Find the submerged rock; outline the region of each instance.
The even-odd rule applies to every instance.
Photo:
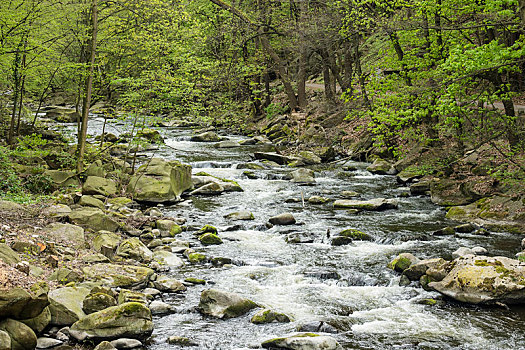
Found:
[[[265,341],[261,344],[263,348],[268,349],[302,350],[342,350],[342,348],[335,338],[330,336],[318,335],[314,333],[300,333],[289,336],[280,338],[276,338]]]
[[[199,311],[203,314],[223,319],[239,317],[243,315],[252,309],[258,307],[258,305],[252,301],[236,294],[222,291],[215,289],[209,289],[203,291],[201,294],[199,306]]]
[[[428,286],[441,293],[456,300],[467,303],[476,304],[492,304],[497,303],[514,304],[525,303],[525,264],[517,260],[504,257],[498,257],[476,256],[468,255],[456,259],[441,268],[448,274],[440,281],[428,283]]]

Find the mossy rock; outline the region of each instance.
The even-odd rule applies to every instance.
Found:
[[[204,262],[208,259],[207,258],[204,254],[198,253],[191,253],[188,255],[188,259],[191,263],[196,264]]]
[[[199,237],[199,241],[204,245],[215,245],[222,244],[223,242],[221,238],[217,235],[212,233],[206,233]]]
[[[265,309],[260,311],[259,311],[251,318],[251,322],[255,324],[263,324],[275,322],[283,323],[287,323],[293,320],[287,315],[283,313],[280,313],[270,309]]]
[[[196,232],[196,235],[201,235],[207,233],[212,233],[217,235],[218,233],[217,228],[211,225],[206,224],[208,225],[203,226],[200,230]]]
[[[414,264],[418,262],[420,260],[413,255],[409,253],[401,253],[392,261],[388,264],[388,267],[398,272],[402,272],[407,269],[413,264]]]
[[[236,294],[222,291],[215,289],[209,289],[202,292],[200,298],[199,309],[201,313],[218,318],[225,319],[238,317],[244,315],[252,309],[258,307],[258,305],[252,301]]]
[[[350,238],[354,240],[368,241],[372,241],[373,237],[370,235],[356,229],[346,229],[338,233],[338,237],[339,236]]]
[[[96,341],[124,338],[140,339],[142,340],[148,338],[151,334],[153,330],[153,325],[151,311],[144,305],[140,303],[131,302],[108,308],[98,312],[93,313],[74,323],[70,330],[70,334],[79,341],[91,340]]]

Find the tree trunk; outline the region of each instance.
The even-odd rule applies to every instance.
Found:
[[[83,163],[86,144],[88,120],[88,117],[91,100],[92,88],[93,75],[95,60],[97,40],[97,24],[98,26],[97,17],[97,0],[92,0],[92,14],[91,23],[92,35],[90,49],[90,57],[86,82],[86,89],[82,107],[81,126],[78,138],[78,148],[77,171],[80,172],[83,170]]]
[[[16,117],[17,110],[19,101],[20,85],[21,79],[20,75],[21,61],[20,53],[22,48],[22,41],[21,41],[15,53],[13,64],[13,80],[14,84],[13,97],[13,104],[10,123],[8,134],[8,144],[14,144],[14,137]]]
[[[371,112],[372,110],[372,106],[367,94],[365,78],[363,74],[361,65],[360,60],[360,55],[359,46],[358,42],[356,42],[354,60],[356,68],[356,74],[358,75],[361,91],[365,105]]]
[[[306,91],[306,86],[307,72],[306,74],[307,66],[307,53],[306,49],[302,48],[301,51],[299,61],[299,66],[297,80],[297,88],[298,104],[300,108],[304,108],[307,106]]]

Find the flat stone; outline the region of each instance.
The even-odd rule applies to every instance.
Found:
[[[36,349],[47,349],[55,347],[64,343],[61,341],[56,339],[44,337],[40,337],[42,338],[38,338],[37,341]]]

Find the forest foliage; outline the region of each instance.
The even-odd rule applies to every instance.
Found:
[[[2,114],[11,124],[5,138],[15,143],[20,117],[27,106],[35,108],[43,103],[60,101],[74,104],[79,112],[86,103],[87,79],[92,76],[92,95],[88,104],[105,101],[123,110],[178,119],[182,118],[241,123],[243,118],[308,109],[307,81],[314,80],[324,85],[323,103],[327,106],[347,108],[349,118],[367,118],[376,143],[384,147],[395,157],[399,157],[407,141],[431,146],[441,139],[454,139],[459,149],[475,147],[477,143],[503,138],[507,155],[524,149],[523,121],[513,103],[523,97],[525,54],[525,0],[279,0],[9,0],[0,3],[0,83]],[[273,101],[278,94],[285,97],[285,104]],[[93,50],[94,65],[89,59]]]

